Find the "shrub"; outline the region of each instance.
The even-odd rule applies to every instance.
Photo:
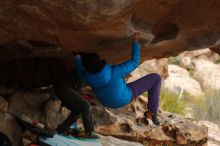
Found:
[[[214,62],[217,64],[219,64],[220,62],[220,57]]]
[[[191,69],[188,69],[188,70],[190,77],[193,77],[195,74],[195,70]]]
[[[205,120],[213,122],[218,124],[219,126],[220,124],[220,91],[218,90],[209,90],[205,92],[204,99],[198,100],[194,102],[193,109],[195,118],[199,120]]]
[[[182,115],[185,115],[186,113],[186,108],[187,106],[185,101],[181,99],[179,99],[179,96],[175,93],[173,93],[165,89],[163,89],[161,90],[160,103],[160,108],[165,111]]]
[[[180,61],[179,57],[170,57],[168,60],[169,65],[170,64],[173,64],[178,65]]]
[[[163,89],[161,90],[160,101],[160,108],[165,111],[182,115],[185,115],[186,113],[186,109],[188,108],[192,108],[193,113],[192,113],[194,117],[198,120],[205,120],[213,122],[219,125],[220,125],[220,90],[208,90],[206,91],[204,96],[202,97],[198,97],[192,96],[186,93],[183,93],[182,98],[179,98],[179,95],[175,93],[169,91],[165,89]]]

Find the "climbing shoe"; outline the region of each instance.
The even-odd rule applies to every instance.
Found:
[[[89,133],[85,133],[85,138],[90,139],[98,139],[100,137],[93,132],[87,132]]]
[[[79,135],[80,131],[77,129],[67,129],[69,130],[64,130],[62,134],[63,135],[68,136],[72,136],[77,137]]]
[[[158,118],[157,117],[157,113],[149,112],[151,111],[146,111],[144,114],[145,118],[147,118],[151,119],[154,124],[158,126],[160,125],[160,122]]]

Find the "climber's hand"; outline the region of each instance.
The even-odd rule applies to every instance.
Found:
[[[138,42],[140,39],[140,33],[141,35],[140,31],[138,31],[134,34],[133,41],[134,42]]]
[[[72,54],[73,56],[80,55],[84,52],[76,51],[72,51]]]

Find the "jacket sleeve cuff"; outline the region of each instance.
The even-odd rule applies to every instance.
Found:
[[[132,43],[132,48],[139,48],[140,50],[140,43],[137,41],[133,42]]]
[[[74,59],[81,59],[81,58],[80,54],[76,55],[75,54]]]

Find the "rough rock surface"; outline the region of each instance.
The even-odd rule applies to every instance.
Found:
[[[202,60],[207,60],[212,62],[216,62],[219,58],[219,55],[216,53],[207,48],[205,49],[198,50],[192,51],[185,51],[177,56],[177,57],[179,61],[179,65],[184,68],[189,69],[194,69],[194,66],[193,61],[195,60],[204,59]]]
[[[6,113],[1,113],[0,111],[0,122],[1,120],[0,127],[0,131],[9,137],[10,141],[11,140],[13,144],[13,146],[22,146],[22,140],[21,129],[15,120],[12,116]]]
[[[44,123],[47,128],[54,129],[65,120],[69,114],[69,112],[65,107],[61,107],[61,101],[59,100],[51,100],[46,92],[17,92],[11,96],[8,100],[9,108],[8,106],[8,111],[9,111],[13,113],[21,113],[25,115],[34,120],[38,120],[43,123]]]
[[[61,101],[59,100],[49,100],[47,104],[44,110],[45,110],[46,115],[45,120],[45,125],[51,129],[54,129],[58,127],[58,125],[60,125],[64,120],[65,119],[67,118],[70,112],[67,108],[61,106]]]
[[[119,109],[115,110],[106,109],[102,107],[96,108],[98,107],[92,109],[93,116],[96,124],[96,131],[103,135],[111,135],[118,138],[127,140],[136,141],[143,143],[144,145],[153,146],[165,144],[175,145],[188,145],[186,146],[195,145],[202,146],[206,144],[207,140],[208,132],[207,128],[203,126],[199,126],[195,121],[181,117],[177,116],[173,114],[163,112],[158,115],[162,122],[162,125],[158,127],[154,125],[150,122],[150,125],[148,125],[143,117],[143,110],[145,109],[146,103],[143,99],[139,99],[139,100],[124,108]],[[100,115],[105,115],[105,118],[100,119]]]
[[[8,107],[8,103],[4,98],[0,96],[0,111],[7,111]]]
[[[220,5],[220,0],[177,0],[119,0],[86,0],[82,1],[76,0],[42,0],[26,1],[9,0],[5,1],[0,1],[0,67],[5,74],[1,72],[0,76],[7,81],[7,79],[19,79],[22,81],[26,80],[29,72],[32,77],[29,82],[48,79],[46,75],[53,69],[50,65],[45,65],[49,62],[47,57],[70,57],[70,53],[63,51],[66,50],[95,51],[111,63],[120,62],[129,58],[131,37],[134,33],[135,29],[139,29],[142,33],[142,59],[145,60],[151,57],[163,57],[177,54],[185,50],[192,50],[210,47],[217,52],[220,52],[219,46],[220,30],[219,24],[220,22],[220,15],[218,12]],[[10,65],[4,65],[13,62],[20,68],[13,67],[9,75]],[[39,57],[43,57],[43,64],[38,63]],[[42,68],[45,68],[45,74],[40,74]],[[23,70],[19,69],[23,66],[28,66]],[[55,60],[52,64],[58,64]],[[71,64],[69,59],[67,64]],[[34,75],[38,75],[37,80]],[[30,62],[24,60],[31,60]]]
[[[219,54],[216,53],[208,48],[206,48],[204,49],[197,50],[191,51],[185,51],[181,53],[178,56],[174,57],[169,58],[172,60],[168,63],[172,64],[176,64],[183,68],[187,69],[188,71],[191,70],[195,70],[195,67],[197,67],[195,63],[200,61],[203,60],[214,63],[214,64],[218,64],[219,62],[220,57]]]
[[[92,111],[95,127],[96,132],[102,135],[107,136],[113,136],[120,139],[130,141],[141,143],[150,146],[154,146],[168,143],[174,145],[185,145],[189,146],[195,144],[202,146],[207,142],[208,132],[206,126],[201,126],[191,119],[187,119],[176,115],[164,112],[159,112],[159,117],[161,120],[162,125],[158,127],[152,124],[151,120],[149,126],[143,117],[143,113],[146,109],[146,98],[142,97],[137,100],[124,108],[121,108],[116,110],[108,109],[98,105],[92,107]],[[16,92],[13,96],[9,98],[9,106],[8,110],[12,112],[19,112],[23,113],[29,117],[34,119],[38,119],[47,126],[51,128],[55,128],[68,114],[68,112],[62,112],[59,101],[49,99],[46,93],[42,92]],[[114,140],[112,144],[117,144],[119,140]],[[2,126],[5,127],[6,123],[3,123]],[[49,122],[51,126],[48,126],[47,122]],[[109,141],[111,145],[112,140],[109,140]],[[57,122],[52,123],[53,120]],[[56,111],[53,114],[52,111]],[[51,114],[50,116],[47,114]]]
[[[1,6],[0,17],[2,24],[0,28],[0,41],[2,45],[1,57],[7,58],[23,56],[34,56],[45,52],[49,54],[57,49],[55,46],[60,46],[67,49],[91,50],[99,52],[111,60],[121,59],[128,56],[124,48],[119,49],[119,44],[125,45],[129,37],[134,33],[134,28],[139,29],[145,33],[143,39],[145,44],[153,44],[145,46],[143,50],[143,56],[161,56],[174,54],[184,50],[191,49],[202,48],[210,46],[218,46],[218,42],[220,29],[218,26],[220,16],[218,12],[220,4],[219,0],[205,0],[197,1],[183,0],[179,1],[167,0],[163,1],[159,0],[124,0],[120,1],[114,0],[101,1],[97,0],[87,1],[69,0],[50,0],[30,1],[32,2],[8,0],[9,1],[1,1],[0,6]],[[117,55],[118,50],[123,50],[124,53]],[[22,51],[17,54],[19,47],[23,47]],[[11,47],[16,45],[16,49]],[[106,48],[111,48],[108,52]],[[106,53],[111,54],[108,57]]]
[[[44,108],[49,100],[48,100],[49,98],[47,94],[45,93],[40,93],[22,92],[17,92],[11,96],[8,100],[8,105],[9,103],[8,110],[9,112],[16,113],[20,113],[24,114],[29,117],[29,118],[34,119],[40,120],[40,122],[44,122],[45,120],[41,117],[45,117],[45,115]]]
[[[206,121],[203,121],[199,122],[199,124],[204,126],[208,128],[208,140],[209,138],[208,146],[219,146],[220,144],[220,130],[219,126],[213,123]]]

